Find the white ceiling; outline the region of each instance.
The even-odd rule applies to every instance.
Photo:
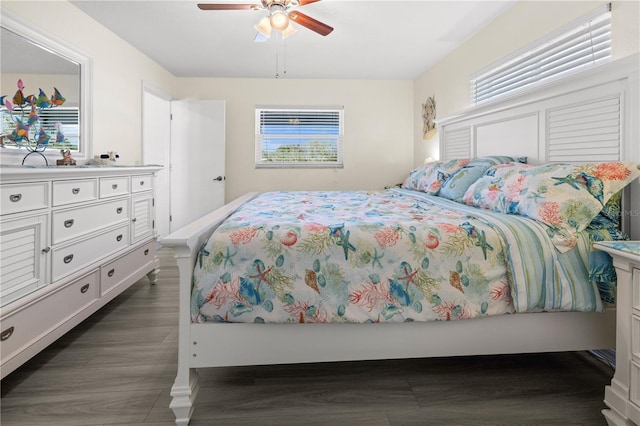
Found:
[[[147,55],[176,76],[189,77],[273,78],[277,72],[281,77],[300,78],[414,79],[511,6],[515,0],[488,1],[430,1],[326,0],[300,7],[300,11],[335,28],[326,38],[297,24],[298,31],[284,41],[276,36],[263,43],[253,42],[256,32],[254,26],[268,12],[264,10],[202,11],[197,6],[198,1],[158,1],[72,0],[73,4]],[[259,3],[259,0],[217,0],[218,3]]]

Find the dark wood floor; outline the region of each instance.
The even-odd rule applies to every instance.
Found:
[[[607,425],[602,415],[604,388],[611,380],[613,369],[586,353],[544,354],[470,357],[204,369],[200,371],[200,391],[191,425],[568,425]],[[159,284],[151,287],[145,277],[111,303],[2,381],[1,422],[3,426],[108,425],[173,425],[169,391],[174,378],[177,360],[177,269],[164,252]]]

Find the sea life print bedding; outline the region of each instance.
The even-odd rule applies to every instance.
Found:
[[[263,193],[241,207],[216,230],[199,252],[194,273],[191,309],[191,322],[298,323],[343,322],[347,323],[441,321],[530,312],[567,310],[582,311],[600,311],[603,307],[597,284],[589,275],[590,241],[586,232],[579,233],[574,249],[563,253],[555,249],[543,226],[530,218],[487,211],[413,190],[395,188],[378,191],[287,191]]]

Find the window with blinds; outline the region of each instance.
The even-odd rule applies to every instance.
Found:
[[[37,137],[36,133],[42,129],[51,137],[48,146],[53,149],[69,149],[73,152],[79,150],[79,112],[78,108],[70,107],[56,107],[54,108],[44,108],[38,111],[39,120],[36,125],[32,126],[30,130],[29,137],[32,141]],[[30,107],[26,107],[24,112],[19,109],[14,109],[11,113],[5,108],[0,108],[0,118],[2,135],[10,135],[15,128],[15,122],[12,116],[17,117],[26,121],[25,117],[27,117],[31,111]],[[60,143],[55,143],[59,128],[64,136],[64,141]],[[14,145],[8,138],[4,138],[3,143],[8,146]]]
[[[343,167],[343,149],[342,145],[343,127],[343,107],[290,107],[256,107],[256,167]]]
[[[562,77],[610,60],[611,56],[611,3],[607,3],[589,15],[561,29],[475,74],[471,78],[471,104],[476,105]]]

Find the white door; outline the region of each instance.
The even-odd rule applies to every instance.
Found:
[[[225,190],[225,101],[206,101],[184,100],[186,101],[171,101],[171,112],[172,116],[171,129],[171,228],[172,232],[199,218],[224,204]]]
[[[169,96],[145,85],[143,89],[142,109],[143,113],[142,150],[142,160],[144,165],[155,164],[165,166],[157,173],[155,183],[155,200],[156,222],[155,227],[159,237],[168,235],[170,231],[170,202],[170,168],[171,116],[171,101]]]

